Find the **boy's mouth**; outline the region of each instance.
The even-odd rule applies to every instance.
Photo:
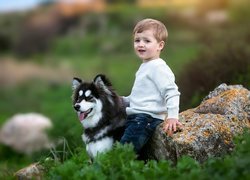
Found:
[[[146,50],[139,49],[138,52],[141,53],[145,52]]]

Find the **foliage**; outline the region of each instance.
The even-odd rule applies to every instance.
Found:
[[[199,104],[203,97],[216,87],[222,83],[231,84],[240,84],[247,88],[250,88],[250,50],[250,46],[248,46],[248,41],[238,38],[233,40],[227,42],[229,43],[222,44],[220,43],[216,45],[208,45],[206,49],[195,59],[187,65],[179,77],[178,82],[182,96],[181,102],[182,108],[193,107]]]
[[[157,162],[153,160],[150,160],[146,162],[137,160],[131,145],[124,145],[116,144],[112,150],[106,153],[100,155],[92,162],[90,162],[85,150],[80,151],[77,153],[70,159],[62,164],[57,164],[51,168],[49,170],[46,175],[46,179],[121,179],[191,179],[248,179],[250,176],[249,164],[250,166],[250,154],[249,150],[250,144],[250,139],[248,138],[250,131],[246,132],[235,140],[236,144],[235,151],[231,154],[221,158],[211,158],[203,164],[200,164],[196,161],[188,156],[184,156],[180,158],[176,166],[174,166],[171,162],[164,160]]]
[[[238,0],[236,3],[236,1],[232,3],[230,7],[229,6],[230,10],[230,14],[232,18],[233,21],[238,23],[249,24],[249,22],[246,17],[249,17],[250,13],[248,9],[249,7],[249,1],[247,0]]]
[[[1,26],[0,33],[0,52],[2,53],[6,51],[9,51],[12,47],[13,49],[14,44],[17,39],[18,35],[18,31],[22,25],[24,20],[27,16],[28,15],[24,13],[22,14],[12,14],[0,15],[0,28]]]
[[[250,151],[249,153],[250,142],[249,137],[248,139],[250,133],[249,128],[247,131],[246,129],[244,134],[235,138],[236,147],[232,154],[226,156],[222,158],[215,159],[211,159],[204,164],[204,168],[203,172],[205,176],[205,179],[209,179],[212,177],[208,175],[212,175],[213,179],[227,179],[231,180],[236,179],[249,179],[250,177],[250,171],[248,167],[249,167],[250,163]]]

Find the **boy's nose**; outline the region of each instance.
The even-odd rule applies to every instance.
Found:
[[[141,42],[137,45],[140,47],[144,47],[144,43],[142,42]]]

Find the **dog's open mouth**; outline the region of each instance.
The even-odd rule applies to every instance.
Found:
[[[91,113],[93,109],[91,107],[89,110],[82,112],[81,112],[78,114],[80,122],[81,121],[82,121],[87,118],[87,116]]]

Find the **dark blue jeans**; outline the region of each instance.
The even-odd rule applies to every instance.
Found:
[[[121,144],[130,143],[132,143],[135,151],[138,155],[139,153],[143,147],[152,136],[157,126],[158,125],[162,122],[164,122],[162,120],[154,118],[147,114],[132,114],[134,115],[130,115],[127,117],[126,128],[124,134],[121,139]]]

